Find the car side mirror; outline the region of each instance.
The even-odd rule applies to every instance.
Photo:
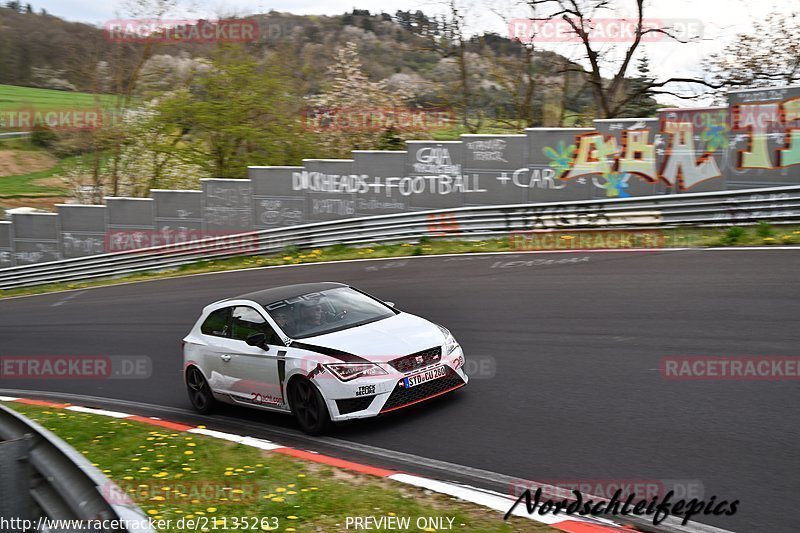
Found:
[[[248,336],[245,340],[246,343],[251,346],[259,347],[265,350],[268,350],[266,335],[263,333],[255,333]]]
[[[395,306],[395,303],[390,301],[385,301],[384,303],[388,306],[392,308],[396,307]]]

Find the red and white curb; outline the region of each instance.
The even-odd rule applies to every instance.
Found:
[[[271,452],[284,454],[296,458],[365,474],[384,478],[449,496],[503,513],[507,512],[516,499],[500,493],[451,482],[447,482],[353,462],[325,455],[312,451],[296,449],[278,444],[267,440],[208,429],[204,426],[192,426],[168,421],[154,417],[146,417],[119,412],[80,406],[71,404],[4,396],[0,396],[0,402],[10,402],[56,409],[62,409],[83,413],[135,421],[168,429],[174,431],[191,433],[233,442]],[[631,528],[616,524],[611,521],[597,518],[590,519],[559,516],[551,514],[527,513],[523,504],[514,510],[513,515],[534,520],[548,525],[558,530],[571,533],[592,533],[631,532]]]

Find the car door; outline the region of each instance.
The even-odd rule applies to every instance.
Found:
[[[209,385],[214,392],[228,393],[229,385],[226,381],[227,369],[223,367],[224,359],[229,359],[228,354],[231,347],[228,341],[230,337],[230,318],[232,307],[223,307],[210,313],[200,328],[204,342],[201,348],[202,354],[202,367]]]
[[[225,375],[226,391],[234,401],[263,407],[286,408],[282,386],[282,376],[278,375],[287,350],[269,323],[261,313],[252,306],[240,305],[232,308],[230,319],[230,338],[224,339],[225,352],[220,357],[222,371]],[[263,333],[267,340],[267,347],[249,346],[246,339],[255,333]]]

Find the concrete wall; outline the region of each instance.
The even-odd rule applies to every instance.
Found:
[[[0,221],[0,268],[14,266],[13,244],[12,223],[9,221]]]
[[[95,205],[80,205],[60,204],[56,206],[59,224],[60,251],[63,258],[73,258],[99,254],[105,252],[106,222],[106,207]]]
[[[153,190],[149,199],[105,198],[106,206],[58,205],[56,214],[13,214],[11,222],[0,222],[0,267],[152,246],[177,241],[176,234],[213,235],[279,228],[300,224],[411,211],[465,206],[552,202],[727,190],[800,184],[800,87],[732,91],[728,107],[662,109],[657,118],[596,120],[591,128],[529,128],[521,135],[462,135],[459,141],[407,141],[407,151],[353,151],[351,160],[308,159],[299,167],[250,167],[248,180],[201,179],[201,191]]]

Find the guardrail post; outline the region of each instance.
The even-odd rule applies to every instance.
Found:
[[[28,483],[31,478],[30,471],[30,466],[27,460],[31,442],[29,438],[25,437],[0,442],[0,517],[7,519],[15,518],[23,520],[30,519],[32,506],[30,491],[19,483]],[[0,522],[0,533],[10,532],[15,529]]]

